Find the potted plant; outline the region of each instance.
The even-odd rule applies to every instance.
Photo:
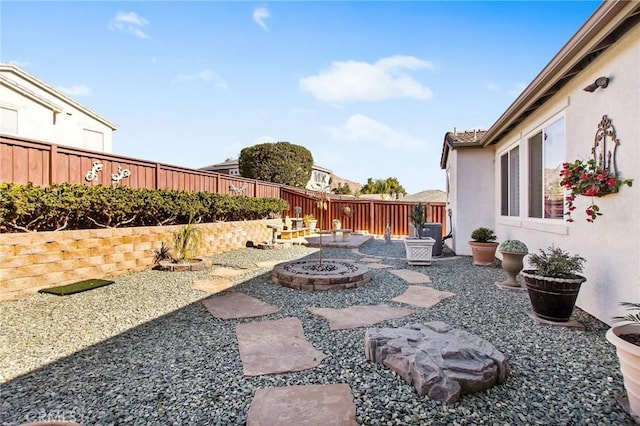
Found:
[[[173,234],[174,245],[172,250],[168,248],[164,242],[162,244],[160,248],[154,251],[154,261],[163,269],[174,271],[183,271],[187,270],[191,271],[204,269],[206,265],[204,259],[197,256],[203,240],[202,231],[192,223],[192,217],[190,217],[189,222]],[[171,251],[176,254],[171,255]]]
[[[407,258],[407,263],[411,265],[431,265],[433,247],[435,243],[435,239],[428,237],[423,238],[421,232],[424,221],[424,206],[420,203],[412,206],[410,211],[409,218],[416,231],[417,237],[407,237],[404,241]]]
[[[309,228],[310,232],[315,230],[317,225],[317,221],[313,214],[308,214],[303,217],[303,222],[304,220],[305,227]]]
[[[610,328],[606,334],[607,340],[616,347],[616,352],[619,359],[624,385],[627,392],[629,404],[629,408],[635,416],[640,416],[640,313],[614,317],[614,322],[619,323]],[[634,303],[624,302],[620,304],[631,310],[640,311],[640,303]]]
[[[567,212],[565,213],[567,222],[573,222],[571,215],[576,208],[574,204],[577,195],[592,196],[590,205],[585,210],[587,222],[592,223],[597,217],[602,215],[599,206],[594,202],[593,197],[600,197],[608,194],[617,193],[620,187],[624,185],[632,186],[633,179],[619,179],[617,175],[597,164],[593,158],[585,162],[578,160],[571,163],[565,162],[562,166],[560,173],[561,180],[560,184],[571,193],[565,197]]]
[[[472,241],[468,242],[472,250],[473,261],[474,265],[483,266],[495,266],[495,255],[498,245],[495,241],[497,238],[493,230],[485,227],[481,227],[474,230],[471,234]]]
[[[506,240],[499,245],[498,250],[502,255],[502,267],[507,276],[505,281],[501,282],[499,286],[521,288],[521,285],[517,282],[516,278],[518,274],[523,268],[523,257],[528,254],[528,248],[523,242],[513,239],[515,240]]]
[[[586,281],[586,278],[577,274],[583,271],[584,258],[578,255],[573,255],[562,249],[552,245],[546,250],[540,250],[540,254],[530,254],[528,261],[537,269],[525,270],[521,273],[525,280],[534,314],[542,319],[555,322],[566,322],[570,319],[581,284]]]

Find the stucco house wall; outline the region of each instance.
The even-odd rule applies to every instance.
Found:
[[[587,261],[584,273],[588,280],[582,287],[576,305],[610,325],[612,316],[623,314],[618,302],[640,300],[640,203],[640,124],[640,25],[636,25],[619,40],[524,121],[495,145],[495,159],[497,165],[501,155],[516,145],[520,144],[520,216],[515,218],[500,215],[500,184],[495,185],[496,232],[502,240],[515,238],[524,241],[532,252],[553,244],[583,256]],[[619,193],[595,199],[603,214],[593,223],[587,223],[584,211],[591,200],[587,197],[578,197],[573,223],[568,223],[563,219],[535,219],[527,217],[527,138],[547,123],[561,117],[565,119],[565,161],[586,160],[590,158],[595,135],[603,115],[607,115],[615,128],[620,142],[616,158],[621,177],[635,179],[632,187],[622,187]],[[608,88],[598,89],[592,93],[582,90],[602,75],[610,78]],[[500,170],[496,166],[494,178],[499,182]]]
[[[492,149],[465,148],[450,150],[447,165],[447,171],[449,179],[448,209],[451,209],[452,238],[445,243],[458,255],[471,255],[471,249],[468,243],[473,230],[479,227],[494,228],[495,218],[493,209],[495,202],[493,166],[494,158]]]
[[[41,80],[12,64],[0,64],[0,107],[3,121],[0,125],[0,132],[11,135],[63,145],[110,153],[112,152],[112,132],[117,129],[116,125],[77,102]]]

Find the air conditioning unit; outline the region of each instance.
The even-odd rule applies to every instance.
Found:
[[[432,237],[435,241],[432,251],[432,256],[438,256],[442,255],[443,246],[442,233],[442,223],[424,223],[420,231],[420,237]]]

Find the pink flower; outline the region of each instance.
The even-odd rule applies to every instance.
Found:
[[[587,189],[585,193],[588,196],[593,196],[597,195],[597,191],[598,192],[596,188],[590,187],[592,188]]]

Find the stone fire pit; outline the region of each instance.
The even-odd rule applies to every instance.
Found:
[[[321,263],[316,260],[303,260],[281,263],[274,267],[272,273],[272,282],[275,284],[299,290],[316,291],[339,289],[346,289],[360,287],[369,282],[371,278],[367,267],[347,260],[337,259],[323,259]]]

